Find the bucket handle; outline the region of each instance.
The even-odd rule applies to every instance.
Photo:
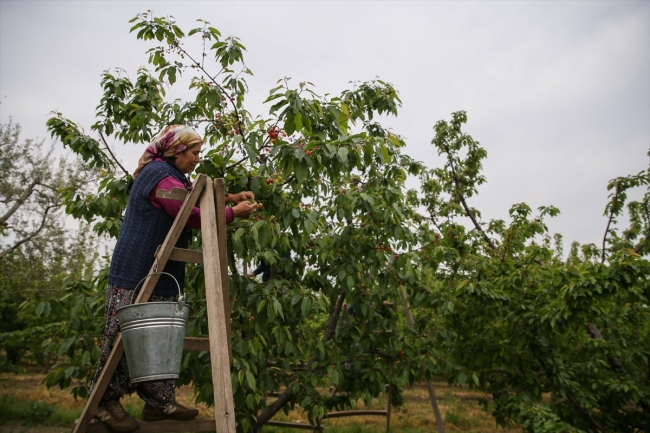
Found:
[[[137,291],[138,291],[138,287],[142,284],[145,279],[153,275],[167,275],[171,277],[175,282],[177,286],[179,295],[178,303],[178,307],[179,311],[182,311],[185,305],[184,300],[185,299],[181,292],[180,286],[176,278],[172,274],[165,272],[154,272],[147,275],[140,280],[133,290],[129,303],[129,305],[132,305],[134,296]]]

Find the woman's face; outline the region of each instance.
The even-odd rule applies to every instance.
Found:
[[[180,153],[176,155],[175,164],[180,169],[182,173],[186,174],[191,172],[200,161],[199,155],[201,151],[202,143],[199,143]]]

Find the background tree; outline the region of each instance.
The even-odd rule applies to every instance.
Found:
[[[627,205],[632,225],[620,235],[612,222],[624,211],[626,192],[631,187],[648,185],[650,171],[613,180],[608,187],[613,191],[605,213],[610,216],[602,251],[594,245],[574,246],[567,257],[562,254],[561,238],[551,239],[543,218],[559,213],[554,207],[542,207],[536,218],[524,202],[510,208],[511,222],[495,220],[482,224],[479,212],[467,204],[485,178],[479,173],[486,151],[461,129],[466,120],[465,113],[455,113],[450,122],[441,121],[436,124],[433,143],[440,154],[446,157],[446,166],[422,173],[424,201],[432,224],[430,238],[434,241],[418,255],[424,258],[422,271],[428,275],[416,284],[408,284],[420,329],[432,336],[431,343],[442,352],[444,375],[461,384],[468,382],[492,394],[495,403],[494,416],[501,426],[517,421],[530,431],[582,431],[623,432],[646,431],[650,426],[649,388],[650,318],[647,313],[649,262],[640,256],[646,252],[648,195]],[[428,282],[424,297],[420,292],[422,282]],[[438,311],[432,327],[431,310]],[[544,393],[550,393],[550,402],[541,397]],[[470,229],[458,223],[469,220]]]
[[[20,141],[20,126],[10,122],[0,125],[0,166],[4,174],[0,180],[0,276],[0,346],[6,353],[6,368],[14,368],[25,353],[29,352],[32,360],[47,368],[52,359],[46,356],[41,346],[42,341],[49,337],[56,328],[55,322],[67,318],[67,312],[53,312],[44,301],[60,296],[67,280],[78,280],[92,276],[97,253],[97,239],[88,235],[83,228],[76,233],[64,225],[61,188],[83,189],[93,179],[83,166],[69,164],[65,159],[54,157],[54,145],[44,151],[44,142],[29,139]]]

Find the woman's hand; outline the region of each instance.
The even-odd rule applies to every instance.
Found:
[[[225,196],[225,201],[237,204],[241,203],[245,201],[253,200],[255,199],[254,194],[252,191],[242,191],[244,192],[234,193],[228,193],[226,197]]]
[[[246,200],[240,202],[232,208],[234,213],[234,217],[246,218],[256,211],[258,207],[257,203],[252,203]]]

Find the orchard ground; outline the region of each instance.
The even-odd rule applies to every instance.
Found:
[[[84,401],[80,400],[75,401],[68,391],[54,388],[48,390],[42,383],[45,374],[28,372],[22,374],[0,373],[0,433],[67,433],[82,410]],[[478,405],[477,397],[489,397],[465,388],[450,386],[445,381],[434,381],[447,432],[460,431],[482,433],[495,432],[520,432],[519,427],[505,430],[497,427],[490,413]],[[425,385],[417,385],[404,391],[404,405],[400,408],[393,408],[391,419],[391,431],[397,432],[414,433],[435,431],[435,422]],[[325,431],[349,433],[377,433],[385,431],[385,417],[363,416],[324,420]],[[185,405],[199,408],[201,417],[213,417],[212,409],[202,404],[194,403],[191,387],[183,387],[178,390],[178,400]],[[135,394],[122,400],[126,410],[139,419],[143,403]],[[307,422],[307,414],[292,410],[286,417],[283,412],[275,416],[274,421]],[[305,430],[287,429],[266,426],[263,433],[293,433]],[[385,409],[385,400],[381,397],[366,408],[372,409]],[[361,409],[367,407],[362,402],[358,402],[353,409]]]

